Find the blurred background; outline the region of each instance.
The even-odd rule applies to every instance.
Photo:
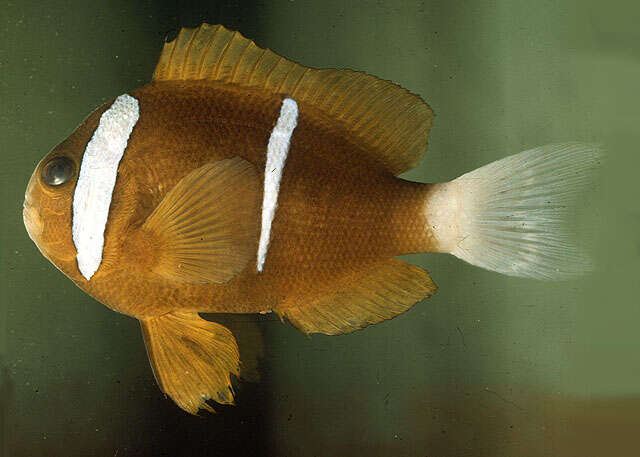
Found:
[[[640,6],[632,1],[406,0],[131,1],[4,1],[0,18],[0,192],[0,456],[161,456],[226,455],[327,456],[360,454],[374,456],[635,456],[640,445],[640,331],[640,204],[638,200],[640,75]],[[260,383],[238,383],[237,405],[200,418],[189,416],[162,395],[153,380],[137,321],[114,313],[84,294],[42,257],[23,229],[21,210],[26,183],[37,161],[74,129],[95,106],[149,81],[166,33],[204,22],[223,24],[306,66],[356,68],[395,82],[422,96],[437,113],[427,153],[419,166],[404,176],[418,181],[444,181],[496,159],[538,145],[569,140],[602,143],[608,152],[599,179],[586,195],[575,223],[582,229],[579,241],[595,257],[596,271],[575,281],[551,283],[511,278],[481,270],[445,255],[415,255],[407,259],[430,270],[440,292],[397,318],[346,336],[305,336],[273,317],[242,316],[238,325],[258,323],[265,340]]]

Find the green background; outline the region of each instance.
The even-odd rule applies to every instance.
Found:
[[[4,1],[0,18],[0,149],[1,216],[0,255],[0,456],[276,455],[297,456],[351,455],[464,456],[633,456],[637,450],[640,421],[640,280],[640,208],[638,186],[640,127],[640,7],[632,1],[525,1],[521,0],[377,1],[300,0],[192,2],[108,1],[94,3],[79,1]],[[182,25],[193,26],[203,21],[223,24],[292,59],[312,67],[348,67],[379,75],[423,96],[437,113],[427,155],[405,178],[432,182],[448,180],[490,161],[542,144],[572,140],[601,143],[607,152],[600,176],[581,204],[579,242],[595,257],[596,271],[575,281],[553,283],[511,278],[484,271],[445,255],[412,255],[409,260],[429,269],[440,288],[437,295],[390,321],[347,336],[308,338],[271,317],[257,319],[264,335],[265,353],[260,384],[240,384],[236,405],[206,418],[189,417],[161,395],[150,371],[137,321],[110,311],[81,292],[41,256],[23,229],[21,210],[26,183],[37,161],[73,130],[96,105],[149,81],[165,33]]]

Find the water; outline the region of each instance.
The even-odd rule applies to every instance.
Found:
[[[1,107],[0,126],[2,214],[0,295],[0,456],[58,455],[305,455],[509,456],[630,455],[640,416],[639,306],[640,208],[637,198],[640,36],[634,20],[640,9],[628,2],[564,1],[326,1],[274,0],[267,2],[192,2],[179,8],[172,2],[129,1],[81,2],[6,2],[0,20]],[[308,338],[270,316],[258,319],[266,340],[261,384],[241,384],[236,406],[204,419],[189,417],[161,395],[149,369],[138,323],[113,313],[81,292],[40,255],[22,226],[21,208],[26,181],[37,161],[76,126],[94,106],[149,81],[165,33],[180,26],[204,21],[235,27],[261,44],[304,64],[317,67],[352,67],[389,79],[423,96],[437,113],[427,156],[406,178],[440,182],[501,157],[536,145],[569,140],[604,143],[609,153],[601,178],[586,197],[578,223],[586,229],[582,241],[595,255],[597,271],[576,281],[552,284],[498,276],[442,255],[413,255],[409,260],[429,269],[441,290],[397,319],[346,336]]]

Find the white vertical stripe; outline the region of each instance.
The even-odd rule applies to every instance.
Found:
[[[129,137],[139,118],[139,105],[137,99],[125,94],[117,98],[109,109],[102,114],[99,124],[85,150],[74,195],[73,206],[72,234],[77,253],[78,269],[88,281],[101,265],[105,230],[119,163],[125,151]]]
[[[269,139],[265,172],[264,190],[262,214],[262,225],[257,256],[257,270],[261,273],[265,261],[270,239],[270,231],[276,208],[281,177],[289,149],[291,136],[297,124],[298,110],[297,103],[292,98],[285,98],[282,104],[279,117]]]

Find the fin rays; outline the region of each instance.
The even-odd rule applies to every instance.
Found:
[[[280,56],[267,49],[262,49],[239,33],[228,30],[222,26],[204,24],[195,29],[182,29],[177,38],[165,45],[154,72],[153,81],[206,79],[260,88],[278,94],[291,97],[302,103],[309,103],[324,112],[327,116],[340,120],[349,132],[362,142],[373,158],[394,174],[398,174],[413,167],[425,151],[433,114],[429,106],[417,96],[394,84],[364,73],[350,70],[314,69],[302,66]]]
[[[340,283],[331,285],[331,289],[323,294],[304,302],[286,304],[276,309],[281,316],[285,316],[299,329],[305,333],[322,333],[331,335],[348,333],[393,317],[409,309],[417,302],[435,293],[436,287],[426,271],[418,267],[396,259],[389,259],[363,268],[358,272],[353,272]]]
[[[205,283],[225,283],[243,269],[255,253],[257,239],[259,203],[259,182],[257,174],[251,164],[237,157],[205,165],[189,173],[171,190],[143,225],[142,230],[158,241],[158,261],[152,270],[168,279],[180,282]]]
[[[451,253],[464,260],[475,265],[509,275],[542,279],[568,279],[591,268],[589,259],[573,246],[566,220],[573,202],[591,181],[592,175],[600,156],[600,152],[597,147],[578,143],[566,143],[535,148],[492,163],[459,177],[451,183],[459,189],[460,201],[458,211],[461,216],[458,223],[459,239]]]
[[[240,372],[238,346],[231,332],[222,325],[202,319],[196,313],[176,312],[153,318],[140,321],[150,363],[159,386],[162,391],[171,397],[180,408],[192,414],[197,414],[199,408],[215,412],[205,401],[211,399],[222,404],[233,404],[233,392],[230,379],[231,374],[238,376]]]

